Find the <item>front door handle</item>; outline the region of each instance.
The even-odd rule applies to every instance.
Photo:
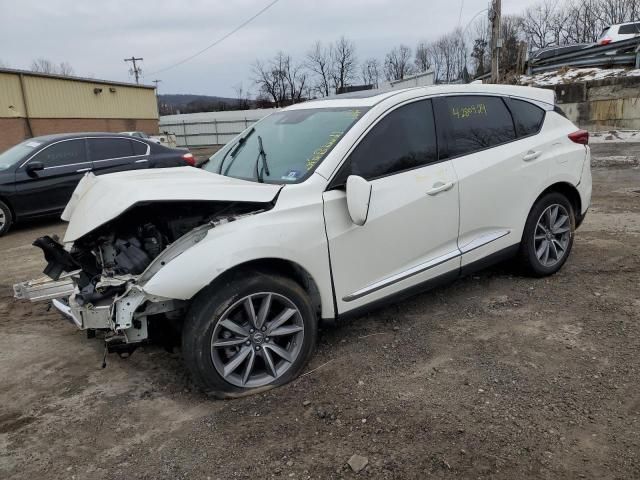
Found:
[[[434,184],[432,189],[427,191],[427,194],[433,196],[439,193],[450,190],[455,184],[456,183],[452,181],[445,183],[441,182],[437,182]]]
[[[530,150],[523,156],[523,160],[526,162],[534,160],[538,158],[542,153],[541,151],[536,151]]]
[[[143,163],[148,162],[148,159],[138,159],[140,160],[136,160],[135,163]]]
[[[86,167],[88,168],[84,168],[76,170],[76,173],[81,173],[90,171],[93,169],[90,167]]]

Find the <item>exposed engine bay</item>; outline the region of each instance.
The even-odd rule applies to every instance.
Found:
[[[152,202],[136,204],[118,217],[78,239],[70,246],[63,246],[57,239],[46,236],[37,239],[32,245],[42,248],[47,264],[44,272],[52,281],[40,280],[14,285],[15,297],[34,301],[48,299],[80,328],[90,331],[104,330],[108,350],[128,354],[141,342],[153,337],[168,346],[166,340],[178,337],[175,333],[180,331],[180,323],[188,305],[187,301],[149,297],[142,289],[144,282],[171,260],[205,237],[209,229],[270,209],[272,204],[246,202],[190,201]]]

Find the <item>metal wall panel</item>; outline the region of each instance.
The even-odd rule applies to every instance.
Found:
[[[19,76],[14,74],[0,73],[0,118],[14,118],[25,117],[25,111],[24,104],[22,100],[22,96]]]
[[[157,104],[154,89],[131,87],[98,82],[75,81],[71,79],[52,78],[24,75],[25,91],[30,116],[34,118],[118,118],[149,119],[158,118]]]

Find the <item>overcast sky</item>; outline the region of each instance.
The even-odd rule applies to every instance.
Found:
[[[281,50],[301,59],[315,40],[331,42],[343,34],[355,42],[359,60],[374,56],[382,60],[390,48],[401,43],[414,47],[418,41],[433,39],[457,27],[462,6],[461,25],[465,26],[476,13],[487,7],[488,0],[450,0],[440,1],[414,0],[281,0],[261,16],[219,45],[186,63],[161,73],[153,73],[193,54],[231,30],[268,4],[270,0],[0,0],[0,62],[14,68],[28,69],[33,58],[44,57],[56,62],[69,61],[76,75],[122,81],[131,81],[124,57],[144,57],[143,68],[145,84],[161,78],[160,93],[194,93],[224,96],[234,96],[233,86],[240,82],[253,90],[251,67],[256,58],[266,59]],[[503,13],[519,13],[534,0],[503,0]]]

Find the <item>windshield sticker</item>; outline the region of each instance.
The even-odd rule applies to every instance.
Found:
[[[301,177],[301,172],[297,170],[289,170],[286,175],[281,177],[282,180],[293,181],[294,181]]]
[[[307,170],[311,170],[336,143],[340,139],[344,132],[340,131],[338,132],[332,132],[329,136],[327,143],[315,150],[310,158],[306,162],[306,166]]]
[[[25,146],[32,148],[35,148],[41,145],[41,143],[34,141],[30,141],[26,143],[25,142]]]
[[[469,118],[473,116],[482,115],[487,116],[487,111],[486,106],[483,102],[478,104],[470,105],[457,108],[458,107],[452,107],[451,112],[452,116],[459,119]]]

